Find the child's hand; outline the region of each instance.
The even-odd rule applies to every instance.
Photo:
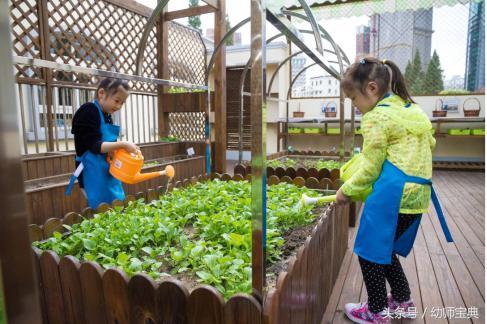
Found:
[[[343,193],[341,187],[336,193],[336,203],[339,204],[346,204],[350,202],[351,201],[350,197],[347,196]]]
[[[136,154],[139,149],[138,146],[133,143],[129,142],[122,142],[123,144],[123,148],[130,153],[132,153]]]

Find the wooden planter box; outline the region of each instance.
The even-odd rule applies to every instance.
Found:
[[[325,189],[338,190],[342,184],[340,180],[340,170],[338,169],[329,170],[324,168],[319,170],[315,168],[306,168],[300,167],[296,169],[292,167],[287,168],[279,167],[275,168],[271,167],[267,167],[267,176],[270,177],[275,175],[288,181],[298,178],[302,178],[306,183],[310,182],[315,184],[315,180],[319,183],[323,185]],[[268,155],[267,159],[272,160],[284,157],[288,157],[295,156],[299,158],[312,157],[331,157],[336,158],[338,157],[337,153],[322,151],[299,151],[291,153],[284,151]],[[358,218],[362,204],[361,202],[355,202],[350,205],[349,226],[355,227],[357,218]],[[234,167],[234,174],[239,174],[245,177],[249,177],[251,173],[251,166],[239,164]],[[346,153],[346,158],[348,158],[350,154]]]
[[[86,208],[87,204],[86,200],[80,190],[78,185],[74,185],[71,196],[64,195],[70,176],[74,169],[74,153],[70,157],[73,162],[72,168],[67,172],[30,180],[24,181],[26,196],[28,217],[31,223],[42,224],[48,219],[54,217],[61,217],[68,212],[73,211],[80,211]],[[183,143],[158,143],[141,145],[141,149],[146,161],[164,157],[179,156],[189,147],[193,147],[197,156],[191,158],[165,163],[159,166],[143,168],[143,172],[158,171],[164,169],[165,165],[172,164],[175,168],[176,175],[174,181],[181,180],[205,173],[205,159],[202,155],[204,151],[204,143],[198,143],[185,142]],[[135,194],[164,184],[168,179],[164,177],[159,177],[133,185],[124,185],[125,194]],[[41,159],[36,162],[38,167],[46,165],[46,159]],[[52,159],[49,158],[48,162],[51,163]]]
[[[257,324],[264,323],[280,324],[295,323],[319,323],[324,313],[340,268],[348,244],[348,206],[330,206],[324,213],[314,229],[312,234],[289,262],[287,272],[281,272],[278,277],[276,288],[271,289],[264,297],[262,303],[252,296],[245,294],[237,294],[226,301],[216,289],[207,285],[199,285],[190,293],[181,282],[173,278],[156,281],[144,274],[138,274],[129,279],[125,273],[118,269],[104,270],[99,264],[92,262],[81,262],[71,256],[58,257],[53,251],[41,251],[34,248],[35,264],[39,280],[39,290],[44,323],[210,323],[214,324],[227,323]],[[63,231],[63,224],[69,225],[82,221],[83,217],[75,213],[69,213],[62,219],[50,219],[42,226],[30,225],[31,240],[41,240],[50,237],[54,231]],[[145,192],[144,198],[149,201],[157,198],[164,188]],[[191,180],[176,183],[175,187],[189,185],[205,178],[192,176]],[[238,175],[231,177],[227,174],[220,176],[222,180],[243,180],[242,176]],[[282,180],[274,176],[269,178],[269,183],[277,183]],[[94,210],[85,210],[85,217],[93,217]],[[127,197],[127,202],[114,202],[114,205],[122,205],[136,197]],[[110,207],[105,204],[100,206],[98,210],[103,211]],[[296,180],[295,184],[302,184],[302,180]],[[220,178],[219,174],[212,177]]]
[[[207,92],[189,92],[185,93],[167,93],[163,94],[163,104],[162,108],[163,112],[206,112]],[[210,97],[211,103],[211,111],[214,111],[214,92],[212,92]]]

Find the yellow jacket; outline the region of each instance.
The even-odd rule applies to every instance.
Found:
[[[361,125],[364,142],[362,153],[363,157],[360,169],[347,181],[342,186],[343,193],[348,196],[353,196],[369,188],[377,179],[380,174],[385,158],[408,175],[431,179],[432,175],[432,152],[436,143],[431,132],[432,126],[430,120],[417,104],[407,104],[397,95],[386,95],[372,110],[363,115]],[[399,213],[412,214],[426,213],[428,209],[430,198],[430,186],[407,183],[404,189]]]

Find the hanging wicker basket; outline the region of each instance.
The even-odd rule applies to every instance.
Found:
[[[296,118],[300,118],[304,117],[305,112],[298,111],[294,111],[293,113],[293,117]]]
[[[335,105],[335,111],[331,111],[331,109],[330,104],[334,104],[334,102],[332,101],[329,102],[328,101],[325,107],[325,117],[329,117],[332,118],[337,116],[336,107]]]
[[[437,99],[435,106],[435,110],[433,110],[433,117],[445,117],[447,116],[447,112],[446,110],[442,110],[443,104],[443,100],[441,99]],[[438,107],[438,101],[440,104],[439,110]]]
[[[467,98],[463,103],[463,108],[464,116],[467,117],[478,117],[480,113],[481,107],[481,102],[475,97],[469,97],[471,98]],[[466,109],[465,104],[469,101],[473,101],[477,103],[478,107],[475,109]]]

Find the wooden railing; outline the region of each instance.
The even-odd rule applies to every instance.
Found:
[[[226,301],[216,289],[207,285],[200,285],[190,292],[181,282],[173,278],[156,281],[144,274],[138,274],[130,278],[122,271],[118,269],[104,270],[99,264],[92,262],[81,262],[71,256],[58,257],[53,251],[40,251],[34,247],[34,253],[42,308],[45,323],[209,323],[213,324],[226,323],[258,324],[263,323],[281,324],[292,323],[318,323],[324,312],[340,267],[345,251],[348,239],[348,206],[340,207],[331,204],[321,216],[311,235],[298,251],[297,256],[290,261],[287,273],[283,272],[278,276],[277,287],[265,295],[264,306],[254,297],[246,294],[236,294]],[[30,226],[31,241],[47,239],[56,231],[61,232],[65,231],[63,224],[71,225],[94,216],[95,210],[87,207],[82,214],[69,213],[62,219],[51,218],[41,226],[35,225]],[[122,206],[137,198],[143,198],[148,202],[156,199],[167,190],[161,187],[135,196],[129,195],[125,201],[114,201],[111,206]],[[168,185],[168,191],[175,187],[185,187],[207,179],[203,175]],[[233,176],[213,174],[212,178],[241,181],[245,179],[240,175]],[[107,204],[101,204],[96,212],[102,212],[112,207]],[[293,184],[303,185],[303,179],[294,179]],[[271,176],[269,183],[282,181]]]

